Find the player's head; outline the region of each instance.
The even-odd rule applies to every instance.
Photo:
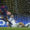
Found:
[[[7,15],[11,15],[11,12],[7,11]]]
[[[15,16],[11,15],[10,17],[13,18]]]

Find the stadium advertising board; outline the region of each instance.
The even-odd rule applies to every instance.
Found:
[[[8,27],[7,24],[7,22],[3,21],[1,15],[0,18],[0,27]]]

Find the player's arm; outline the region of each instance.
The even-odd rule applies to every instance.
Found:
[[[6,18],[7,22],[9,22],[7,16]]]

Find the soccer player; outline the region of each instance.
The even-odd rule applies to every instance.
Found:
[[[11,27],[16,27],[16,23],[13,15],[12,14],[8,20],[11,22]]]
[[[4,19],[4,21],[8,21],[7,16],[7,14],[6,14],[8,10],[7,6],[3,5],[2,5],[0,9],[1,11],[1,15],[3,15]]]

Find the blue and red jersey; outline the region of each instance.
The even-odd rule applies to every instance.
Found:
[[[4,16],[8,15],[6,13],[8,10],[7,6],[2,5],[0,9],[0,13]]]
[[[7,16],[8,7],[3,5],[2,5],[0,9],[0,15],[1,15],[5,18],[2,19],[6,21],[6,18],[4,17],[8,17]]]

